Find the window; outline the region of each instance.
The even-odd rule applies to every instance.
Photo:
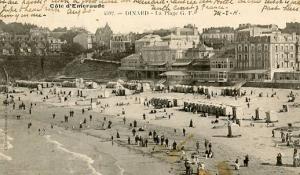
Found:
[[[284,49],[283,45],[282,47],[281,45],[281,51],[285,50]]]
[[[233,68],[233,62],[230,62],[230,68]]]
[[[241,51],[242,50],[240,44],[238,47],[238,51]]]
[[[257,47],[258,51],[261,51],[262,49],[262,48],[261,44],[258,44]]]
[[[293,50],[294,48],[292,44],[290,47],[290,50]]]
[[[246,53],[248,51],[248,47],[246,46],[244,48]]]
[[[293,58],[294,55],[292,54],[290,54],[290,58]]]
[[[288,46],[286,46],[285,49],[285,51],[288,51]]]

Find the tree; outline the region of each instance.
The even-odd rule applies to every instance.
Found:
[[[63,45],[62,46],[62,51],[66,53],[68,53],[74,55],[78,55],[84,52],[85,50],[80,44],[76,43],[68,43]]]
[[[54,29],[53,28],[53,32],[67,32],[67,28],[65,27],[61,28],[63,27],[58,27]]]
[[[67,41],[67,43],[73,43],[73,38],[80,32],[70,31],[70,30],[60,36],[59,38],[63,41]]]

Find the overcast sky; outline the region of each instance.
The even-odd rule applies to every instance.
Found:
[[[242,23],[265,24],[276,24],[280,27],[285,27],[285,22],[300,22],[300,17],[299,12],[284,12],[280,11],[272,12],[267,12],[261,13],[261,5],[259,6],[250,5],[240,6],[234,5],[232,9],[239,9],[240,15],[234,16],[213,16],[213,12],[208,10],[200,11],[198,15],[190,16],[174,16],[176,17],[168,16],[127,16],[123,15],[115,16],[104,16],[103,13],[108,10],[120,11],[131,10],[129,9],[144,10],[148,8],[142,8],[142,6],[137,6],[120,4],[118,5],[107,5],[105,9],[98,9],[93,13],[79,16],[73,15],[66,15],[63,11],[59,14],[52,13],[48,13],[46,17],[37,19],[38,18],[32,18],[22,19],[16,22],[27,22],[32,23],[52,29],[56,27],[73,27],[71,26],[84,27],[94,33],[98,27],[103,27],[107,21],[115,33],[139,32],[146,30],[175,27],[176,26],[182,26],[189,23],[195,24],[201,32],[202,28],[218,26],[231,26],[236,27]],[[3,20],[6,22],[14,22],[14,20]]]

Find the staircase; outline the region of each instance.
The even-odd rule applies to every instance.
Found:
[[[155,84],[163,84],[168,80],[165,79],[161,79]]]
[[[241,88],[246,82],[247,84],[247,81],[245,80],[241,80],[243,81],[239,81],[234,84],[233,87],[237,89]]]

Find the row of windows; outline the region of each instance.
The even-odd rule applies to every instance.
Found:
[[[214,68],[228,68],[228,62],[222,61],[220,62],[211,62],[211,67]],[[229,64],[229,68],[233,68],[233,62],[230,62]]]
[[[294,49],[294,45],[289,45],[291,46],[287,45],[284,45],[286,46],[282,45],[278,46],[279,45],[275,45],[275,50],[276,52],[281,51],[293,51]]]
[[[277,59],[282,58],[283,60],[283,58],[287,59],[291,58],[292,60],[294,58],[294,54],[279,54],[281,55],[277,54],[276,54],[275,58]],[[280,56],[282,57],[279,57]]]
[[[277,62],[276,64],[276,68],[294,68],[294,62]]]
[[[263,45],[264,44],[257,44],[256,48],[255,49],[255,45],[251,44],[251,50],[253,50],[257,49],[258,51],[262,51],[264,48],[264,51],[268,51],[269,47],[267,44]],[[249,50],[249,46],[247,45],[246,44],[243,48],[242,45],[238,45],[238,51],[240,52],[245,51],[243,52],[248,52]]]
[[[269,54],[267,53],[263,54],[259,53],[260,54],[257,54],[255,58],[254,53],[253,55],[252,53],[250,58],[248,56],[248,54],[243,55],[239,54],[238,56],[238,60],[243,61],[243,59],[242,59],[243,57],[246,62],[248,59],[248,58],[251,59],[252,58],[260,59],[264,56],[266,58],[268,58]]]

